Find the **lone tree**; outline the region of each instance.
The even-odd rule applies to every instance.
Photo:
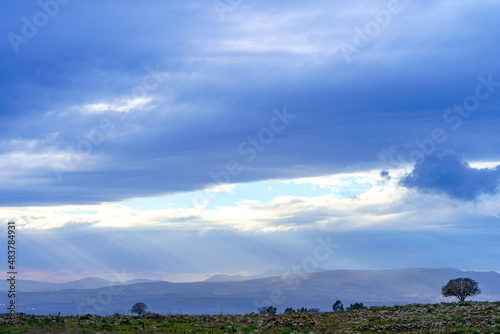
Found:
[[[458,298],[460,302],[464,302],[467,297],[477,295],[481,293],[481,291],[478,287],[478,283],[470,278],[456,278],[458,279],[453,279],[449,281],[446,285],[442,287],[442,296],[447,297],[454,296]]]
[[[332,305],[333,311],[334,312],[339,312],[344,311],[344,307],[341,301],[339,300],[338,300]]]
[[[133,305],[131,309],[131,313],[135,313],[139,316],[145,314],[148,308],[148,307],[145,303],[141,302],[137,302],[137,303]]]

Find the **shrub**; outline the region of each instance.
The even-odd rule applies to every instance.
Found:
[[[357,303],[357,302],[353,304],[349,304],[351,305],[346,309],[349,310],[354,310],[363,309],[367,308],[362,304],[364,303]]]

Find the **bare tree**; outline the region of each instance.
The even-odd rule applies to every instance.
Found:
[[[131,313],[135,313],[139,316],[145,314],[148,308],[148,307],[145,303],[141,302],[137,302],[137,303],[133,305],[131,309]]]
[[[481,293],[481,291],[478,287],[478,283],[470,278],[456,278],[458,279],[453,279],[449,281],[446,285],[442,287],[442,296],[447,297],[453,296],[458,298],[460,302],[464,302],[467,297],[477,295]]]

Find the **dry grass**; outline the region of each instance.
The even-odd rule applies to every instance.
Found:
[[[403,306],[379,307],[335,313],[296,313],[271,316],[265,316],[256,314],[211,316],[205,315],[163,315],[153,314],[140,317],[117,315],[105,317],[91,315],[62,317],[50,316],[19,315],[13,320],[6,315],[0,316],[0,333],[9,333],[130,333],[211,333],[215,334],[230,333],[274,333],[279,334],[306,333],[459,333],[493,333],[500,334],[500,302],[468,302],[464,303],[445,303],[424,305],[416,304]]]

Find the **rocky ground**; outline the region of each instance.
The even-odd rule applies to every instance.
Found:
[[[140,317],[120,315],[102,317],[91,315],[62,317],[50,316],[18,315],[14,320],[5,315],[0,316],[0,333],[152,333],[273,333],[285,334],[300,333],[451,333],[493,333],[500,334],[500,302],[466,302],[464,303],[417,304],[388,307],[373,307],[362,310],[356,310],[333,313],[297,313],[266,316],[256,314],[211,316],[207,315],[164,315],[152,314]]]

